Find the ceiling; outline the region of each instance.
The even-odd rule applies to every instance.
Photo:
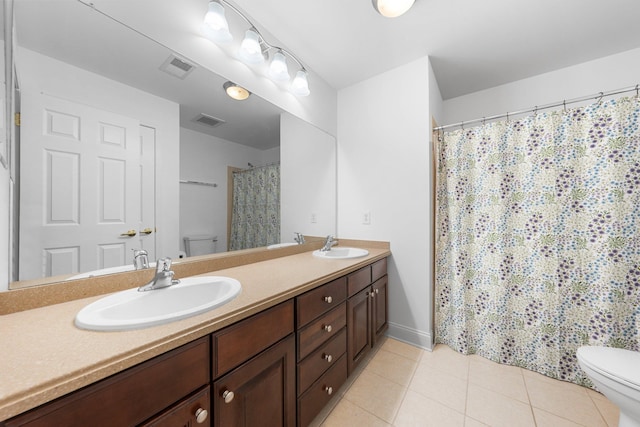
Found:
[[[539,0],[533,1],[509,0],[418,0],[406,14],[397,18],[384,18],[374,10],[370,0],[324,0],[320,1],[282,0],[232,0],[299,57],[305,65],[317,73],[334,88],[340,89],[425,56],[429,55],[443,99],[448,99],[613,54],[640,47],[640,0]]]
[[[429,55],[443,99],[448,99],[605,56],[640,47],[640,0],[540,0],[527,2],[511,0],[420,0],[403,16],[393,19],[381,17],[373,8],[370,0],[228,0],[248,15],[269,41],[284,46],[331,86],[338,90],[425,56]],[[15,3],[18,42],[31,48],[179,103],[181,111],[181,126],[260,149],[275,147],[279,141],[279,109],[255,95],[243,102],[230,101],[221,91],[224,79],[200,67],[182,81],[157,69],[170,53],[156,43],[108,19],[76,0],[20,0]],[[209,0],[158,1],[154,0],[93,0],[99,8],[106,9],[127,22],[170,34],[179,26],[198,28]],[[211,129],[192,121],[200,112],[227,121],[221,126]]]

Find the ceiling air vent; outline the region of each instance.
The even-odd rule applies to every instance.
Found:
[[[192,120],[195,122],[211,127],[216,127],[226,122],[222,119],[216,118],[202,113]]]
[[[190,73],[195,69],[195,66],[184,60],[175,56],[176,55],[170,55],[160,67],[161,70],[173,76],[183,79]]]

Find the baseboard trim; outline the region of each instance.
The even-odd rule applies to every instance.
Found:
[[[434,346],[432,334],[429,332],[420,331],[406,326],[389,322],[389,326],[386,335],[392,338],[427,350],[432,351]]]

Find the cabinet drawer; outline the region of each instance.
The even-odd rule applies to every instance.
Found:
[[[376,262],[371,265],[372,271],[372,282],[374,282],[382,277],[387,274],[387,257]]]
[[[127,426],[136,425],[153,416],[208,383],[209,373],[209,338],[204,337],[78,391],[5,422],[7,427],[22,426]]]
[[[212,342],[213,352],[213,366],[212,373],[215,378],[241,364],[294,331],[293,300],[290,300],[228,327],[214,334]]]
[[[185,399],[172,407],[157,417],[146,423],[142,424],[142,427],[164,427],[187,426],[194,426],[199,425],[203,427],[209,427],[211,425],[211,410],[210,387],[208,386],[191,397]]]
[[[333,366],[346,351],[346,328],[343,328],[337,335],[324,344],[299,363],[297,372],[298,386],[298,394],[300,395],[328,369]]]
[[[346,302],[343,302],[342,304],[311,323],[302,329],[298,331],[298,361],[303,359],[319,346],[330,338],[336,335],[346,324]]]
[[[371,284],[371,266],[367,266],[348,275],[347,277],[348,295],[349,297],[357,293]]]
[[[346,277],[342,277],[301,295],[296,298],[296,315],[298,328],[303,326],[317,317],[335,307],[346,299]]]
[[[298,426],[307,426],[338,391],[347,378],[347,368],[346,357],[342,356],[317,382],[316,381],[298,401]]]

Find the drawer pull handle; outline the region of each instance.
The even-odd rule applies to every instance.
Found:
[[[226,390],[222,393],[222,396],[224,400],[227,404],[233,401],[234,397],[234,393],[232,391]]]
[[[330,333],[332,330],[332,326],[330,325],[326,325],[323,327],[324,331],[325,331]]]
[[[328,395],[332,395],[333,391],[332,387],[328,386],[325,386],[324,390]]]
[[[207,410],[202,408],[198,408],[195,413],[196,421],[199,424],[204,423],[206,420],[208,416],[208,412]]]
[[[332,361],[332,356],[329,354],[325,354],[323,355],[323,359],[324,359],[329,363],[333,362]]]
[[[333,303],[331,302],[333,301],[331,296],[325,296],[324,299],[325,302],[329,304]]]

